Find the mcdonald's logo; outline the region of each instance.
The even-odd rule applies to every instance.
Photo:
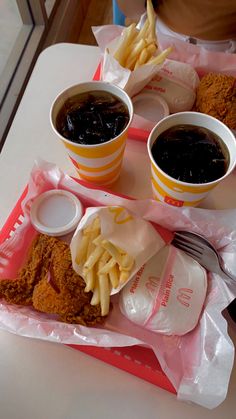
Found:
[[[112,213],[114,213],[114,222],[118,224],[123,224],[129,221],[133,220],[133,217],[129,214],[125,208],[121,207],[109,207],[109,211]]]
[[[185,307],[189,307],[191,302],[191,294],[193,294],[193,290],[192,289],[184,288],[180,288],[178,291],[177,299],[180,303],[181,304],[185,306]]]
[[[168,196],[165,196],[164,198],[164,202],[165,202],[170,205],[178,207],[182,207],[184,205],[184,201],[175,199]]]

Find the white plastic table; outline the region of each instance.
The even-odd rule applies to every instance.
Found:
[[[211,411],[197,406],[177,401],[175,396],[138,378],[80,352],[61,345],[21,337],[0,331],[0,419],[7,419],[114,419],[131,418],[196,419],[234,419],[236,407],[236,367],[232,373],[227,399],[217,408]],[[58,44],[47,49],[40,55],[9,133],[0,158],[0,226],[1,228],[25,186],[35,159],[39,157],[55,163],[71,175],[76,174],[61,144],[57,140],[51,129],[49,121],[49,110],[54,97],[64,88],[75,83],[91,79],[99,62],[100,54],[98,48],[71,44]],[[143,156],[143,143],[134,144],[130,142],[121,180],[114,186],[114,191],[119,191],[137,197],[148,197],[151,193],[149,181],[138,168],[140,163],[148,164],[147,158]],[[236,174],[233,174],[207,198],[203,205],[209,208],[236,208],[236,196],[232,193]],[[236,344],[236,327],[229,319],[231,337]]]

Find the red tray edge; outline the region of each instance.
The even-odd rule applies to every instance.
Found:
[[[132,361],[119,354],[119,355],[112,351],[109,351],[105,348],[89,346],[81,346],[71,344],[73,345],[66,345],[87,354],[91,356],[115,367],[123,370],[127,372],[153,384],[171,393],[176,394],[176,391],[171,383],[161,369],[158,371],[154,371],[150,368],[148,368],[144,365],[136,364]],[[122,365],[121,362],[121,356],[122,356]]]

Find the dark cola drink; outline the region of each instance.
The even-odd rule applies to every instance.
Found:
[[[67,100],[59,111],[56,123],[56,127],[59,133],[65,138],[75,143],[90,145],[98,144],[106,142],[119,135],[125,128],[129,121],[129,112],[127,107],[117,96],[105,91],[93,91],[75,95]]]
[[[173,178],[184,182],[196,184],[211,182],[222,177],[227,171],[230,159],[228,150],[221,138],[207,128],[187,124],[185,125],[177,125],[168,129],[159,135],[152,147],[152,154],[155,161],[160,168],[167,174]]]

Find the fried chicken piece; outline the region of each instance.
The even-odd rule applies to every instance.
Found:
[[[53,248],[51,258],[51,263],[47,274],[35,287],[33,293],[33,306],[40,311],[54,314],[58,314],[61,320],[66,322],[79,323],[85,325],[93,325],[102,321],[100,306],[91,306],[90,303],[92,296],[91,292],[87,293],[84,291],[85,285],[83,278],[78,275],[73,269],[72,264],[70,250],[67,244],[58,240]]]
[[[45,276],[49,266],[52,250],[55,244],[55,240],[53,237],[49,237],[42,235],[38,235],[35,240],[34,240],[29,253],[27,262],[23,268],[19,272],[17,279],[13,280],[5,279],[0,280],[0,298],[4,298],[7,302],[16,304],[27,305],[31,305],[33,292],[35,285]]]
[[[76,323],[84,325],[91,326],[104,321],[104,317],[101,316],[100,306],[91,306],[90,301],[93,293],[84,293],[85,283],[83,279],[73,270],[69,246],[64,242],[56,238],[40,234],[33,243],[29,255],[26,265],[20,270],[18,278],[15,280],[0,279],[0,296],[10,303],[29,305],[42,312],[58,315],[59,320],[70,323]]]
[[[196,94],[196,100],[194,110],[204,113],[208,114],[218,119],[224,123],[230,128],[236,130],[236,79],[235,77],[222,74],[212,73],[207,73],[201,80],[197,89]]]

